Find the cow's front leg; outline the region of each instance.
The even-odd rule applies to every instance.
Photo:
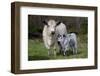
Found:
[[[48,51],[48,56],[50,56],[51,55],[50,48]]]
[[[67,54],[64,52],[63,55],[64,56]]]
[[[54,57],[56,57],[56,48],[54,51]]]
[[[66,54],[66,50],[67,49],[63,48],[63,56],[67,55]]]
[[[48,56],[51,56],[51,49],[48,45],[47,49],[48,47]]]
[[[56,57],[56,47],[55,45],[53,49],[54,53],[54,57]]]

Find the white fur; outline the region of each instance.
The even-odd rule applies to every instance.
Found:
[[[43,39],[45,46],[48,50],[48,54],[51,55],[51,52],[54,52],[54,55],[56,55],[56,50],[55,52],[56,46],[55,47],[56,43],[55,34],[54,35],[50,34],[53,32],[51,31],[55,31],[56,22],[54,20],[50,20],[46,23],[49,25],[44,25],[43,34]]]
[[[66,35],[67,35],[67,31],[66,26],[65,24],[61,22],[56,28],[56,35],[60,34],[61,35],[65,34]]]

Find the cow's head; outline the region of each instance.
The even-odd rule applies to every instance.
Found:
[[[62,22],[58,22],[52,19],[51,19],[47,21],[43,21],[43,23],[47,26],[48,30],[51,35],[54,35],[55,33],[56,26],[60,24]]]

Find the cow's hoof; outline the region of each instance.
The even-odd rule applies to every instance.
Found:
[[[64,52],[63,56],[67,55],[65,54]]]

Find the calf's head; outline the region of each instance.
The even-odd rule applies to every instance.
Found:
[[[66,38],[66,37],[67,36],[58,34],[57,37],[58,46],[59,44],[62,48],[64,46],[64,42]]]
[[[62,49],[60,50],[64,51],[67,50],[69,46],[69,42],[66,35],[64,34],[62,35],[58,34],[57,36],[57,40],[58,44]]]

